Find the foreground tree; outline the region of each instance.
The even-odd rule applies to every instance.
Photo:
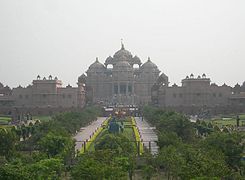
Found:
[[[128,171],[127,173],[127,168],[128,160],[119,158],[115,152],[108,150],[100,150],[93,152],[84,154],[79,157],[77,163],[73,168],[71,172],[72,178],[76,180],[89,179],[87,180],[94,179],[127,179]]]
[[[41,139],[39,143],[41,151],[46,153],[48,156],[49,157],[53,157],[59,155],[63,157],[68,153],[73,150],[74,144],[73,140],[68,136],[68,137],[63,136],[55,134],[51,132],[46,135],[46,136]]]
[[[61,159],[58,159],[53,158],[49,159],[45,159],[31,165],[32,166],[27,167],[29,173],[31,177],[29,178],[32,179],[60,179],[62,171],[63,171],[64,167],[64,166]]]
[[[106,134],[105,136],[101,138],[98,142],[96,142],[95,146],[95,150],[112,150],[119,154],[120,155],[127,155],[136,153],[133,145],[132,142],[130,142],[128,138],[124,137],[123,135],[117,134]]]
[[[242,167],[241,160],[243,154],[244,148],[243,136],[241,134],[237,133],[230,133],[218,132],[212,134],[204,140],[203,144],[203,148],[208,149],[213,149],[221,152],[224,154],[226,163],[228,164],[230,168],[234,169],[236,171],[240,171],[241,165]]]
[[[15,133],[12,131],[4,128],[0,128],[0,156],[5,156],[3,157],[9,158],[11,156],[15,149],[16,137]]]

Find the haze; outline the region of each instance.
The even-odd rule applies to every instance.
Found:
[[[120,39],[123,38],[125,48],[141,58],[142,62],[146,62],[148,55],[157,64],[160,70],[169,76],[171,84],[175,83],[179,84],[184,77],[192,73],[196,75],[204,73],[214,82],[220,85],[224,83],[231,85],[245,81],[245,0],[239,0],[168,0],[153,0],[149,1],[139,0],[126,0],[122,1],[112,0],[82,0],[73,1],[61,0],[0,0],[0,82],[11,87],[15,87],[19,85],[26,86],[39,74],[41,77],[51,75],[56,76],[63,81],[64,85],[70,84],[75,85],[79,76],[86,71],[90,64],[94,62],[97,56],[102,64],[108,56],[113,54],[120,49]]]

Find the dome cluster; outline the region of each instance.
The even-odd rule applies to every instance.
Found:
[[[124,71],[126,72],[133,71],[131,72],[138,71],[136,72],[156,73],[160,73],[160,72],[156,64],[154,64],[148,57],[148,61],[141,65],[142,64],[140,58],[137,56],[132,56],[131,52],[125,49],[124,45],[122,43],[121,45],[121,49],[116,52],[113,56],[110,56],[106,58],[105,64],[100,63],[97,57],[96,60],[93,64],[92,64],[89,66],[88,73],[100,73],[104,72],[108,74],[109,70],[111,72],[120,71],[120,72]],[[139,67],[140,68],[136,69],[133,67],[136,63]],[[113,67],[112,69],[108,69],[107,66],[108,65],[112,65]]]

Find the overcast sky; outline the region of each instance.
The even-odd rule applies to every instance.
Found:
[[[75,85],[79,75],[85,72],[91,63],[98,57],[100,62],[104,62],[107,56],[112,55],[120,48],[120,39],[123,38],[125,48],[145,62],[149,55],[154,63],[158,65],[159,69],[167,75],[171,84],[175,83],[179,84],[184,77],[192,73],[196,75],[204,73],[214,82],[222,86],[224,82],[231,86],[245,81],[245,0],[239,0],[122,0],[15,0],[0,0],[0,82],[11,87],[15,87],[19,85],[26,86],[39,74],[41,77],[51,75],[56,76],[63,81],[65,87],[68,83]]]

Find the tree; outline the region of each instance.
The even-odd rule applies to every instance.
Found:
[[[179,137],[178,136],[175,132],[167,132],[163,131],[165,132],[159,132],[158,139],[158,144],[160,148],[171,145],[176,145],[180,143],[181,142],[181,138]]]
[[[156,171],[155,172],[155,168],[151,165],[145,165],[143,168],[143,174],[145,178],[145,179],[150,180],[152,178]]]
[[[186,146],[183,152],[183,154],[186,160],[186,165],[182,167],[182,172],[180,176],[183,179],[189,179],[197,177],[202,177],[217,178],[215,177],[222,178],[227,176],[230,174],[230,170],[225,161],[225,158],[222,152],[217,151],[212,149],[203,151],[204,150],[199,150],[196,148],[190,146]]]
[[[95,150],[112,150],[119,154],[129,155],[130,154],[135,154],[135,150],[133,145],[132,142],[128,141],[130,140],[124,136],[120,134],[107,134],[101,138],[98,142],[96,142],[95,146]]]
[[[186,161],[184,157],[181,153],[179,153],[177,148],[171,145],[170,146],[162,148],[157,158],[157,165],[164,169],[165,172],[167,173],[168,179],[171,177],[177,178],[178,177],[181,175],[184,165],[185,167]]]
[[[146,107],[145,109],[144,107],[144,114],[147,120],[151,123],[157,127],[158,131],[163,132],[163,131],[174,132],[185,142],[190,142],[194,141],[195,137],[195,127],[194,123],[192,123],[183,115],[173,111],[165,111],[155,108]]]
[[[58,134],[59,135],[53,134],[55,133],[50,132],[40,140],[39,145],[42,151],[46,153],[49,157],[53,157],[57,155],[62,155],[60,156],[64,157],[64,155],[72,150],[73,150],[74,144],[74,143],[70,137],[65,137]]]
[[[78,160],[77,164],[72,168],[71,174],[72,178],[76,180],[85,179],[126,179],[127,175],[127,168],[128,164],[127,159],[121,158],[119,158],[115,152],[108,150],[100,150],[93,152],[84,154],[79,157]]]
[[[22,164],[5,164],[7,165],[0,166],[0,179],[7,180],[29,180],[30,178],[28,171],[26,170],[24,165]]]
[[[64,168],[64,166],[61,159],[58,159],[52,158],[50,159],[45,159],[35,163],[31,165],[27,168],[29,173],[30,173],[31,179],[58,179],[61,175],[61,173]]]
[[[215,150],[220,151],[225,155],[225,159],[228,165],[233,169],[237,171],[238,171],[241,164],[242,152],[243,154],[244,148],[243,137],[238,133],[230,133],[218,132],[210,135],[210,136],[206,138],[203,144],[203,148],[208,149],[210,148]]]
[[[14,132],[10,130],[8,130],[4,128],[0,128],[0,156],[6,156],[4,157],[9,158],[12,154],[15,149],[16,137]]]

